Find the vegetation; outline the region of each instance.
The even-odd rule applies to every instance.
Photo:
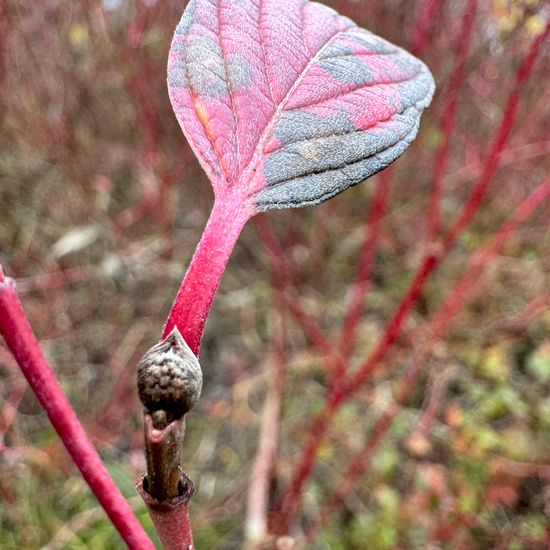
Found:
[[[190,507],[197,549],[239,549],[252,534],[251,473],[263,458],[262,433],[277,434],[276,461],[268,473],[270,532],[295,538],[297,547],[326,549],[397,548],[545,549],[550,485],[550,295],[549,291],[550,111],[550,40],[545,1],[519,0],[485,2],[432,0],[373,2],[344,0],[327,3],[368,29],[411,50],[431,68],[439,90],[424,117],[418,139],[392,169],[317,208],[260,215],[245,227],[233,254],[210,315],[201,351],[204,382],[202,398],[188,420],[183,460],[198,489]],[[73,2],[45,0],[37,11],[33,3],[9,0],[0,5],[0,265],[17,280],[20,296],[45,353],[113,477],[152,537],[150,519],[133,485],[144,468],[141,410],[135,388],[135,364],[155,342],[212,206],[211,188],[187,145],[170,108],[165,82],[168,47],[183,6],[180,1],[96,0]],[[3,342],[0,346],[0,548],[116,549],[124,547],[60,444]]]

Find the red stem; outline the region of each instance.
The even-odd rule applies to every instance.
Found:
[[[278,277],[274,274],[274,284],[278,292],[276,303],[277,310],[275,315],[274,330],[273,362],[269,372],[269,380],[259,435],[256,455],[251,469],[249,485],[247,493],[247,509],[245,525],[245,533],[248,546],[256,550],[262,547],[262,542],[268,531],[268,518],[270,490],[270,483],[278,455],[282,403],[284,395],[287,372],[288,356],[285,344],[287,340],[286,313],[286,305],[282,297],[282,281],[277,281]]]
[[[445,236],[440,250],[432,249],[428,250],[409,288],[400,303],[397,310],[386,326],[382,338],[374,350],[349,378],[345,380],[336,396],[338,402],[334,404],[327,401],[325,410],[314,419],[308,441],[292,476],[290,484],[280,501],[277,511],[274,515],[277,533],[282,534],[286,533],[301,500],[303,486],[313,470],[316,451],[325,439],[326,432],[331,420],[343,401],[342,394],[349,397],[382,365],[382,361],[397,338],[407,317],[423,289],[427,281],[479,209],[493,175],[498,166],[501,153],[507,142],[516,117],[521,89],[531,74],[541,46],[550,33],[550,21],[543,32],[534,40],[527,55],[522,61],[517,72],[514,87],[507,101],[498,131],[480,177],[473,192],[459,217]]]
[[[27,389],[27,384],[23,378],[18,378],[14,382],[9,394],[5,401],[2,412],[0,414],[0,453],[5,447],[4,443],[6,434],[12,425],[17,415],[18,408],[24,396]]]
[[[442,7],[444,3],[444,0],[424,0],[414,26],[413,34],[410,41],[412,53],[418,56],[428,44],[430,40],[431,28],[433,24],[437,19],[437,13]]]
[[[428,324],[429,339],[425,340],[421,348],[416,354],[398,388],[395,399],[386,409],[377,421],[363,448],[354,458],[342,477],[342,481],[332,495],[327,498],[326,504],[316,520],[308,530],[307,536],[310,541],[337,505],[343,501],[354,488],[357,478],[363,474],[369,466],[374,450],[391,427],[394,419],[400,410],[402,404],[414,387],[432,350],[433,344],[441,339],[449,327],[450,323],[461,310],[482,276],[483,272],[513,234],[519,224],[523,222],[550,197],[550,179],[547,179],[534,190],[521,204],[510,218],[502,225],[488,245],[477,251],[443,303]]]
[[[438,236],[441,226],[441,215],[440,208],[442,196],[442,187],[443,179],[446,174],[452,134],[455,126],[459,92],[464,78],[464,70],[472,36],[477,8],[477,0],[469,0],[464,16],[458,42],[458,47],[455,59],[455,66],[453,70],[445,97],[446,101],[443,108],[443,113],[440,124],[442,137],[442,142],[436,153],[433,174],[433,180],[430,200],[429,235],[431,241],[435,241]]]
[[[15,280],[5,277],[0,266],[0,331],[46,414],[90,488],[130,549],[137,550],[154,550],[155,547],[132,512],[129,506],[107,471],[92,443],[80,423],[71,405],[45,359],[26,317],[16,293]]]
[[[229,197],[224,200],[216,200],[208,222],[200,242],[196,250],[180,288],[162,334],[164,340],[176,326],[194,354],[198,355],[207,316],[232,250],[243,227],[253,212],[251,207],[241,201],[239,197]]]
[[[300,300],[300,296],[296,295],[291,298],[287,297],[284,292],[285,288],[292,284],[296,285],[298,275],[281,246],[266,216],[258,216],[256,220],[256,229],[259,236],[269,253],[273,271],[276,275],[279,286],[280,297],[289,309],[300,323],[311,344],[319,350],[326,358],[326,362],[330,365],[331,379],[337,379],[345,373],[346,365],[344,361],[336,352],[330,341],[324,334],[320,326],[314,318],[306,312]]]
[[[480,206],[493,175],[498,166],[501,154],[509,138],[516,116],[519,105],[521,92],[530,75],[542,45],[550,34],[550,20],[544,30],[533,42],[527,55],[522,62],[517,72],[515,85],[508,99],[499,129],[481,176],[461,215],[453,225],[445,237],[444,242],[445,249],[449,249],[476,213]]]
[[[341,332],[340,345],[340,353],[344,359],[348,359],[353,353],[357,332],[363,311],[364,305],[370,285],[372,269],[374,262],[377,244],[380,232],[381,223],[387,207],[390,183],[393,173],[393,169],[389,168],[380,174],[377,188],[365,227],[365,239],[360,254],[356,279],[353,289],[351,299]]]

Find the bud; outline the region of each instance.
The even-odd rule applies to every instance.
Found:
[[[164,411],[174,420],[179,419],[191,409],[197,402],[200,396],[202,387],[202,372],[197,358],[193,353],[176,327],[167,338],[150,349],[143,357],[137,367],[137,383],[139,396],[147,411],[152,414],[158,411]]]

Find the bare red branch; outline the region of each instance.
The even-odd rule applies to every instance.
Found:
[[[5,276],[0,266],[0,331],[41,405],[46,412],[52,424],[85,480],[130,549],[139,550],[153,550],[154,546],[137,520],[129,506],[107,471],[96,450],[88,437],[51,369],[47,363],[30,326],[17,296],[15,281]]]

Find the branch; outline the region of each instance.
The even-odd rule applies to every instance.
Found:
[[[0,331],[42,407],[46,412],[49,419],[90,488],[130,549],[135,550],[154,550],[153,544],[132,512],[128,504],[111,478],[92,443],[79,421],[72,407],[55,376],[47,363],[25,315],[17,295],[15,281],[5,276],[0,266]]]
[[[166,338],[147,352],[138,365],[137,374],[138,394],[144,406],[145,442],[145,452],[147,464],[147,474],[138,478],[137,487],[147,506],[157,532],[166,550],[190,550],[194,549],[189,518],[189,502],[195,491],[193,483],[181,469],[181,451],[185,430],[185,416],[198,401],[202,387],[202,373],[197,358],[175,327]]]
[[[500,156],[510,136],[512,127],[515,121],[522,89],[531,74],[542,45],[550,33],[550,21],[543,32],[534,40],[527,54],[520,63],[513,88],[509,95],[499,128],[484,166],[482,174],[458,219],[444,237],[439,249],[432,246],[426,253],[410,285],[393,316],[386,325],[383,335],[373,351],[357,369],[342,384],[340,390],[328,395],[324,410],[313,420],[305,447],[294,471],[289,485],[279,502],[273,525],[277,533],[286,533],[301,501],[303,487],[313,470],[315,454],[325,439],[327,429],[334,415],[339,409],[342,403],[359,389],[382,365],[382,361],[395,342],[405,321],[428,280],[449,252],[457,240],[479,210],[486,192],[499,163]]]
[[[270,489],[271,481],[278,452],[282,403],[286,379],[288,358],[285,343],[287,336],[285,319],[286,305],[281,295],[283,291],[282,285],[275,282],[279,295],[277,301],[278,310],[274,322],[274,330],[276,341],[273,352],[273,358],[268,377],[269,380],[258,441],[258,446],[251,472],[249,485],[247,493],[247,510],[245,524],[245,532],[248,550],[256,550],[265,547],[266,539],[268,532],[268,520]]]

